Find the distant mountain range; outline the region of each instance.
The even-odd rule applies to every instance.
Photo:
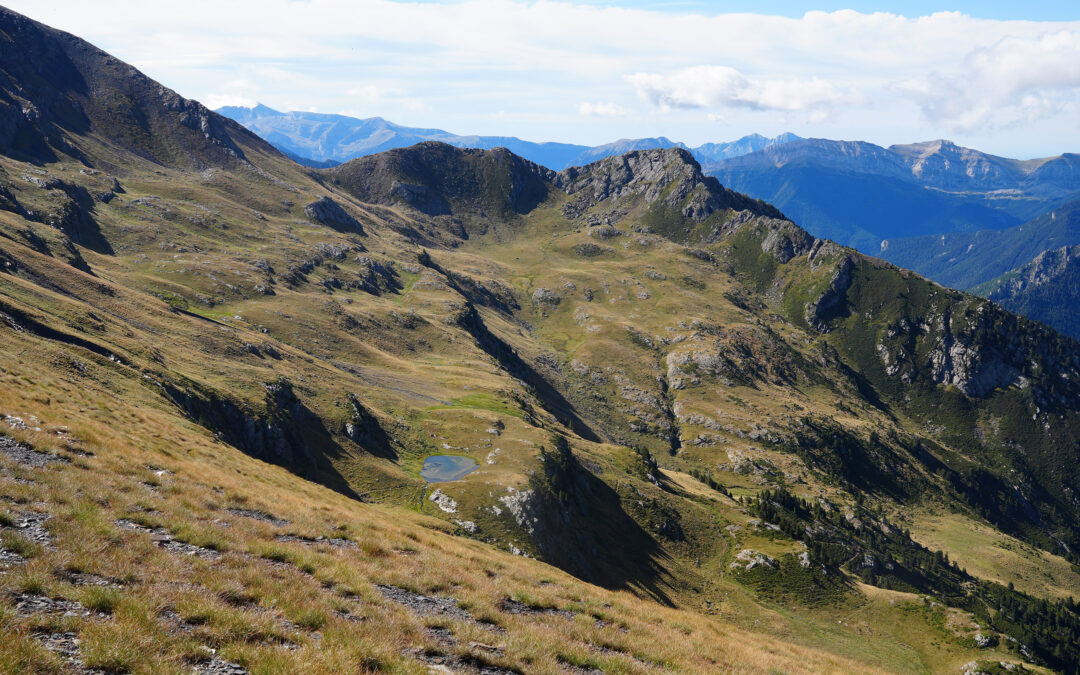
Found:
[[[1017,160],[994,156],[941,140],[886,148],[869,143],[815,139],[803,139],[705,165],[706,171],[731,188],[772,203],[813,233],[924,271],[910,260],[901,263],[892,257],[894,238],[985,230],[999,230],[1016,226],[1080,193],[1080,156],[1073,154],[1035,160]]]
[[[774,138],[753,134],[731,142],[706,144],[692,148],[664,137],[619,140],[608,144],[593,146],[552,142],[533,142],[503,136],[458,135],[440,129],[407,127],[395,124],[380,117],[362,119],[341,115],[294,111],[281,112],[260,104],[253,107],[222,107],[217,112],[240,123],[274,145],[300,164],[324,168],[356,158],[425,141],[440,141],[456,147],[486,149],[505,147],[521,157],[555,170],[584,165],[607,157],[632,151],[665,148],[689,149],[700,163],[714,162],[796,140],[801,137],[786,132]]]

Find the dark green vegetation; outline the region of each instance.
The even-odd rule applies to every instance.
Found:
[[[750,508],[750,512],[762,519],[777,524],[783,533],[794,539],[810,538],[805,561],[798,562],[789,554],[779,567],[761,566],[755,584],[769,592],[789,589],[800,594],[804,601],[820,602],[832,597],[829,590],[839,588],[845,572],[875,586],[926,594],[940,598],[948,605],[966,609],[981,621],[1014,642],[1032,646],[1052,667],[1074,673],[1080,660],[1080,605],[1071,600],[1054,602],[1032,598],[1002,585],[973,578],[939,551],[933,553],[910,539],[910,535],[884,520],[880,515],[861,509],[845,514],[802,499],[782,489],[762,492]]]
[[[1072,201],[1054,208],[1022,225],[1004,230],[986,230],[968,233],[953,233],[889,240],[879,255],[894,263],[910,268],[942,284],[965,289],[998,303],[1008,310],[1046,324],[1063,333],[1076,337],[1080,336],[1080,327],[1073,307],[1080,296],[1075,261],[1075,246],[1080,243],[1080,201]]]
[[[1080,339],[1080,315],[1077,311],[1077,303],[1080,298],[1080,271],[1077,259],[1080,247],[1065,246],[1059,249],[1044,251],[1027,264],[972,289],[974,293],[994,301],[1011,311],[1044,323],[1063,333]]]
[[[38,661],[55,673],[73,664],[48,651],[77,634],[85,666],[123,672],[182,672],[224,658],[252,672],[423,672],[433,664],[468,672],[577,672],[571,666],[611,671],[958,672],[971,661],[1069,671],[1074,665],[1077,575],[1080,411],[1080,350],[1076,342],[989,303],[808,234],[774,208],[709,179],[685,149],[637,151],[556,174],[503,150],[469,152],[430,142],[320,170],[299,166],[239,126],[184,100],[82,42],[0,9],[0,186],[0,451],[1,552],[0,665],[11,671]],[[432,490],[418,473],[436,453],[468,457],[478,469]],[[950,529],[974,534],[927,546],[915,542]],[[1008,548],[1009,556],[983,557],[988,541]],[[61,617],[72,602],[95,612]],[[976,557],[970,575],[951,561]]]

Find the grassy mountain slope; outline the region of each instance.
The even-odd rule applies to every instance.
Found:
[[[555,174],[502,150],[469,152],[429,143],[318,171],[296,165],[251,134],[208,113],[207,132],[191,136],[179,117],[134,106],[101,130],[79,94],[59,92],[74,113],[30,118],[0,145],[0,401],[0,495],[3,499],[0,662],[7,670],[97,668],[123,672],[210,672],[225,660],[251,672],[424,671],[437,664],[459,672],[957,672],[971,661],[1068,670],[1077,660],[1078,608],[1063,598],[1080,593],[1075,464],[1080,357],[1076,343],[994,306],[805,233],[773,207],[723,188],[683,150],[639,151]],[[0,32],[25,49],[102,55],[74,39],[0,10]],[[470,456],[479,468],[456,482],[428,486],[417,474],[426,458],[437,453]],[[1023,550],[963,566],[980,544],[936,537],[947,524]],[[12,79],[2,95],[48,110],[55,93]],[[147,118],[162,120],[145,144],[136,132]],[[83,80],[98,67],[71,59]]]

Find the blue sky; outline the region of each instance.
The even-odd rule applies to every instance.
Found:
[[[995,0],[978,1],[970,0],[947,2],[912,0],[908,2],[856,2],[848,1],[809,3],[788,1],[758,2],[743,0],[709,1],[705,0],[625,0],[618,2],[607,0],[587,0],[581,4],[600,6],[618,6],[667,12],[696,13],[735,13],[742,12],[772,14],[790,17],[799,17],[812,10],[831,11],[850,9],[865,13],[888,12],[910,16],[920,16],[942,11],[959,11],[979,18],[1013,20],[1052,21],[1080,20],[1080,2],[1062,0],[1030,2]]]
[[[1080,151],[1080,2],[828,3],[824,4],[639,0],[457,0],[453,2],[399,2],[390,0],[191,0],[181,3],[111,0],[108,12],[83,0],[6,0],[10,8],[86,38],[186,96],[211,105],[264,103],[274,108],[384,117],[402,124],[471,133],[596,144],[627,137],[665,136],[691,144],[730,140],[753,132],[869,141],[885,145],[943,138],[997,154],[1024,158]]]

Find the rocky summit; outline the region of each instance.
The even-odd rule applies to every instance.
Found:
[[[0,672],[113,673],[1075,672],[1080,659],[1080,463],[1080,343],[1034,321],[805,231],[779,209],[722,186],[684,148],[645,149],[554,172],[503,149],[477,150],[428,141],[320,169],[298,165],[246,129],[178,95],[77,38],[0,8],[0,510]]]

